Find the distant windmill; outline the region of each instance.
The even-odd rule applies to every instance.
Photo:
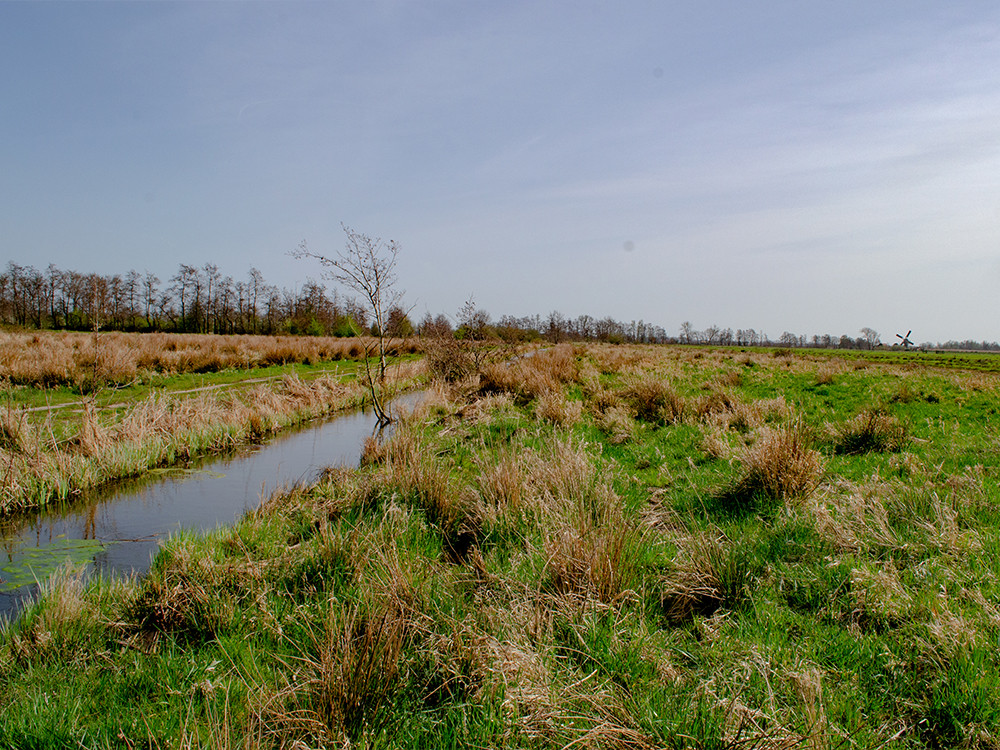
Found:
[[[909,337],[912,332],[912,328],[906,335],[905,337],[900,335],[901,334],[896,334],[897,338],[899,338],[904,349],[907,349],[914,344]]]

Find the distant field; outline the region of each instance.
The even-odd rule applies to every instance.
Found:
[[[873,350],[856,352],[838,351],[832,356],[842,356],[849,359],[860,359],[897,365],[908,365],[920,367],[935,367],[953,369],[972,370],[984,372],[1000,373],[1000,353],[944,351],[886,350]]]
[[[925,354],[891,352],[855,355],[681,347],[561,346],[512,362],[486,365],[472,379],[434,385],[429,400],[384,442],[369,440],[359,469],[330,471],[315,485],[275,496],[232,528],[171,539],[144,581],[88,583],[67,574],[0,639],[0,745],[160,746],[615,748],[994,748],[1000,741],[1000,375],[928,361]]]

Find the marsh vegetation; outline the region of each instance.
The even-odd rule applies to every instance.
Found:
[[[565,345],[436,384],[428,401],[398,424],[389,441],[369,441],[358,469],[328,471],[317,484],[280,493],[229,529],[173,537],[142,581],[84,581],[67,569],[0,641],[0,745],[113,747],[775,747],[995,747],[1000,740],[1000,515],[1000,395],[997,375],[796,354],[672,347]]]
[[[134,475],[196,455],[228,450],[240,444],[258,442],[282,428],[360,404],[372,394],[356,382],[368,346],[360,339],[110,333],[106,334],[49,333],[0,335],[0,514],[32,508],[111,480]],[[399,355],[416,351],[413,342],[389,341],[395,365],[377,393],[388,395],[420,376],[420,365],[405,364]]]

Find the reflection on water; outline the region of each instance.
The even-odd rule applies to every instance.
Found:
[[[61,546],[79,552],[81,539],[93,546],[92,569],[107,575],[144,574],[161,543],[172,533],[182,528],[205,530],[232,523],[247,510],[256,506],[276,488],[314,480],[325,467],[357,465],[365,438],[374,432],[376,420],[371,411],[361,411],[318,422],[294,432],[284,433],[265,445],[248,447],[235,454],[196,461],[177,467],[152,471],[142,478],[124,481],[84,495],[72,503],[35,514],[0,518],[0,616],[13,617],[37,587],[36,583],[21,585],[34,576],[41,580],[55,564],[60,564],[73,556],[58,557]],[[422,395],[418,393],[396,399],[395,406],[413,406]]]

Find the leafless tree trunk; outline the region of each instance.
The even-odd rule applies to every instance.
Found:
[[[402,292],[396,289],[397,278],[395,270],[399,246],[394,240],[387,241],[357,232],[342,224],[343,229],[347,237],[345,248],[332,258],[310,251],[304,241],[293,254],[296,258],[311,258],[319,261],[326,269],[329,278],[362,296],[373,319],[373,331],[376,343],[378,362],[377,384],[384,384],[386,367],[387,314],[402,301]],[[376,386],[376,378],[371,370],[370,360],[375,352],[371,344],[365,343],[365,364],[366,376],[375,411],[380,423],[387,424],[392,420]]]

